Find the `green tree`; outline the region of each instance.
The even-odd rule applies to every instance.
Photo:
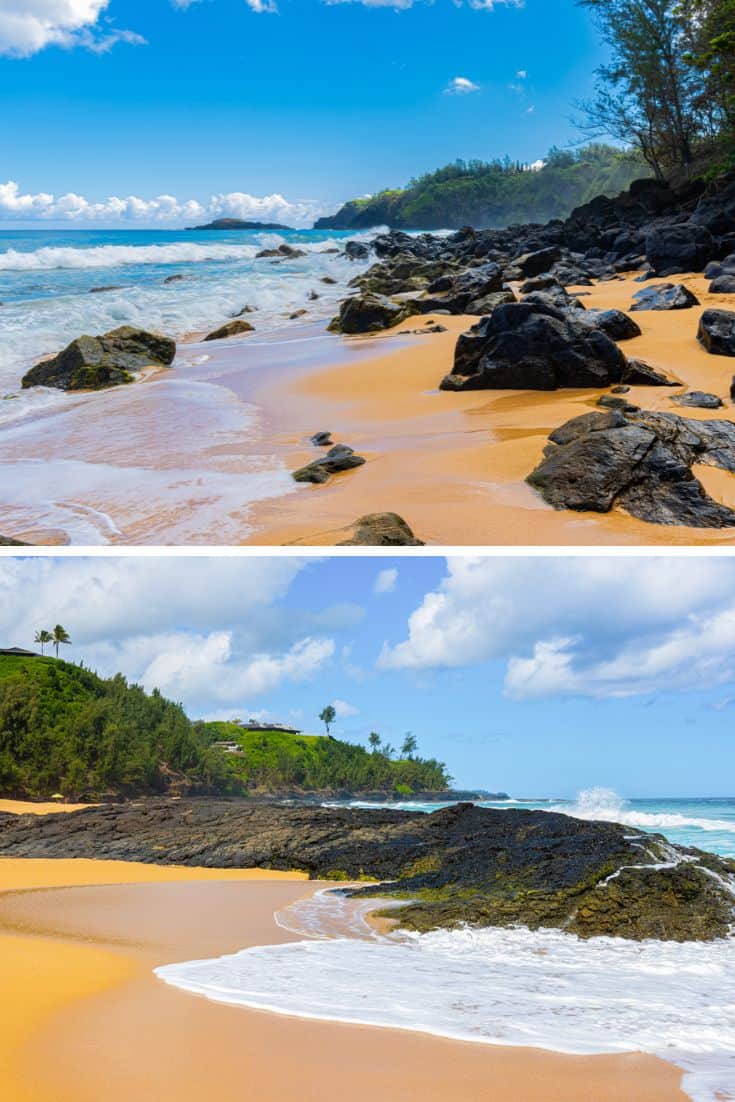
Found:
[[[330,736],[330,728],[336,718],[336,712],[333,706],[331,705],[325,707],[319,715],[319,719],[324,723],[327,735]]]
[[[71,639],[67,631],[59,623],[54,628],[51,641],[52,641],[55,649],[57,660],[58,658],[60,645],[71,645]]]
[[[43,629],[35,633],[34,642],[41,645],[41,655],[43,656],[45,645],[54,642],[54,636],[47,629]]]
[[[401,751],[402,755],[405,759],[412,760],[418,746],[416,737],[409,732],[405,736],[402,744]]]
[[[381,744],[381,736],[376,732],[371,732],[368,738],[369,743],[373,753],[377,752]]]

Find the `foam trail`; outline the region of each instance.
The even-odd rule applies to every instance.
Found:
[[[308,939],[277,946],[259,947],[221,958],[164,966],[155,972],[165,982],[216,1001],[302,1017],[412,1030],[475,1043],[534,1047],[574,1054],[645,1052],[673,1062],[685,1072],[684,1087],[695,1102],[725,1102],[735,1097],[735,940],[706,943],[631,942],[607,937],[585,941],[560,931],[513,929],[458,930],[384,937],[364,933],[363,915],[347,918],[345,899],[327,890],[280,913],[278,922],[287,928],[309,934]]]

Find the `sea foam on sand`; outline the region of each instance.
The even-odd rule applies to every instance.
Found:
[[[223,958],[169,965],[155,971],[167,983],[220,1002],[296,1016],[418,1031],[459,1040],[496,1045],[529,1046],[573,1054],[609,1054],[639,1051],[665,1059],[685,1071],[683,1087],[695,1102],[724,1102],[735,1097],[735,939],[685,944],[603,938],[586,941],[555,930],[497,929],[438,931],[422,935],[407,933],[379,936],[365,930],[365,901],[352,913],[344,897],[330,889],[281,913],[279,923],[308,936],[305,941],[253,948]]]

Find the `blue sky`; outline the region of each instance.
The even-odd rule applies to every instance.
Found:
[[[361,743],[373,729],[396,745],[409,729],[418,737],[421,751],[446,761],[459,785],[503,789],[520,796],[568,796],[599,784],[628,795],[732,795],[735,755],[732,732],[735,703],[735,561],[725,558],[390,558],[362,557],[327,560],[289,558],[4,558],[0,559],[0,635],[8,645],[31,646],[37,629],[62,622],[75,640],[67,655],[109,675],[117,670],[184,703],[191,717],[268,716],[317,731],[319,711],[330,702],[338,708],[337,735]]]
[[[509,156],[529,163],[578,136],[570,120],[574,101],[588,94],[602,53],[589,17],[573,0],[396,0],[396,8],[378,0],[278,0],[277,12],[254,12],[262,0],[0,0],[0,139],[4,153],[0,182],[15,181],[18,192],[0,192],[0,217],[49,218],[48,203],[22,204],[18,197],[75,195],[91,203],[132,195],[147,201],[160,194],[206,203],[211,194],[284,195],[289,202],[310,199],[326,210],[346,198],[405,183],[411,176],[457,158]],[[476,87],[472,91],[448,92],[457,77]],[[112,220],[87,209],[74,220]],[[155,221],[156,211],[141,212],[138,222]]]

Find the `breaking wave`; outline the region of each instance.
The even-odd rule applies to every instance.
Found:
[[[615,822],[645,830],[683,830],[688,828],[708,832],[723,832],[735,834],[735,820],[728,820],[685,815],[679,812],[671,811],[650,812],[631,808],[628,802],[612,789],[596,787],[579,793],[575,804],[560,804],[550,809],[581,819]]]

